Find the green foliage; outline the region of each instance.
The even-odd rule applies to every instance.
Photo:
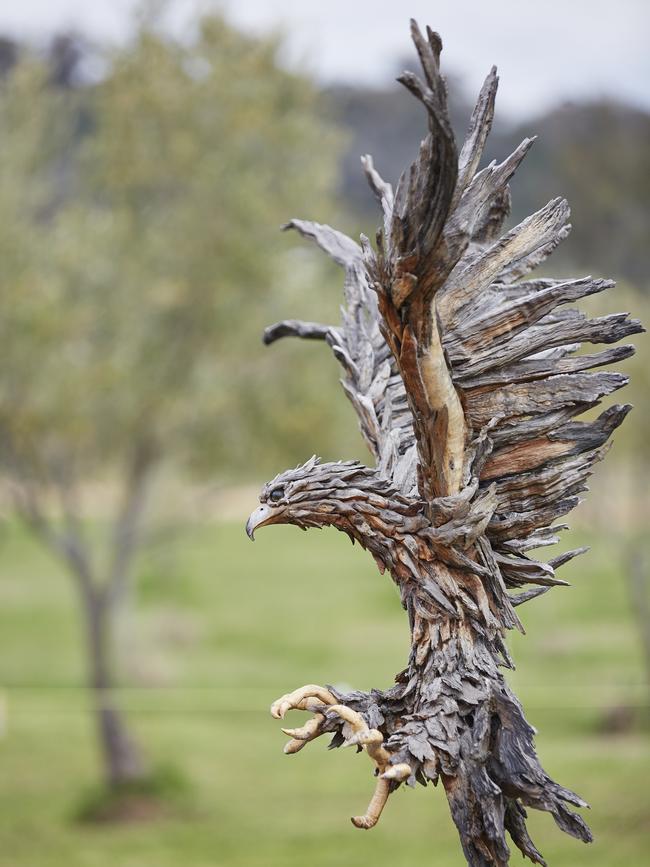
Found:
[[[369,761],[352,750],[327,751],[325,741],[316,741],[295,757],[282,755],[284,737],[267,710],[273,698],[307,681],[337,683],[343,674],[355,688],[386,687],[409,652],[408,632],[396,589],[367,556],[334,531],[302,533],[289,526],[262,531],[252,546],[240,525],[195,525],[176,545],[163,544],[155,556],[176,564],[170,577],[184,587],[188,599],[170,609],[168,588],[152,582],[138,609],[138,632],[148,634],[146,649],[127,641],[132,670],[120,695],[136,733],[153,754],[178,766],[193,788],[193,810],[171,809],[162,822],[88,828],[69,821],[80,791],[90,785],[95,772],[95,743],[76,654],[78,628],[64,575],[42,582],[47,564],[40,549],[18,529],[9,525],[0,552],[0,632],[3,637],[0,674],[8,705],[7,734],[0,742],[1,867],[106,867],[116,864],[132,867],[293,867],[361,864],[460,867],[462,855],[441,787],[399,791],[372,833],[354,830],[348,818],[364,808],[374,786]],[[519,609],[528,635],[510,637],[518,670],[510,675],[532,723],[539,727],[538,752],[550,774],[586,797],[596,842],[588,847],[560,833],[549,816],[531,811],[532,833],[550,864],[601,867],[645,864],[648,844],[650,748],[647,734],[636,729],[607,734],[602,723],[612,708],[647,704],[641,656],[621,571],[620,550],[610,537],[571,534],[566,547],[593,542],[593,551],[564,568],[572,587],[560,587]],[[286,724],[297,725],[306,717],[296,712]],[[515,850],[512,864],[523,863]]]
[[[326,423],[329,403],[313,386],[321,379],[316,356],[309,357],[289,391],[277,393],[291,355],[262,356],[261,329],[272,319],[276,287],[288,302],[316,273],[309,263],[281,253],[277,227],[306,203],[314,213],[326,213],[338,138],[310,81],[283,70],[277,62],[278,42],[245,37],[214,15],[199,20],[192,40],[174,40],[146,14],[130,42],[106,53],[106,74],[97,84],[75,85],[73,75],[60,76],[29,55],[0,83],[0,254],[4,263],[0,276],[0,470],[21,520],[67,567],[74,579],[84,620],[87,678],[95,689],[110,689],[120,649],[133,562],[140,546],[150,481],[161,460],[223,475],[246,472],[258,477],[269,464],[305,458],[304,441],[312,424],[322,431],[320,444],[336,442],[339,426]],[[115,786],[147,767],[124,730],[117,706],[113,708],[113,737],[101,725],[106,790],[86,803],[85,814],[108,818],[152,808],[155,792]],[[110,520],[90,532],[83,520],[100,499]],[[49,629],[51,611],[42,612],[44,631]],[[156,781],[146,775],[137,785],[152,786]],[[291,400],[301,407],[300,414],[287,411]]]
[[[255,467],[288,458],[306,427],[323,421],[322,398],[306,375],[289,395],[282,394],[288,356],[261,354],[260,331],[276,314],[273,301],[279,284],[305,294],[301,279],[321,281],[320,274],[307,267],[293,267],[277,229],[281,223],[306,207],[311,214],[327,214],[338,139],[310,82],[277,66],[277,41],[251,39],[233,30],[220,17],[205,17],[191,41],[177,42],[146,21],[132,41],[107,55],[109,73],[99,84],[73,89],[48,87],[46,68],[27,58],[2,85],[0,104],[3,135],[0,144],[0,233],[3,365],[0,374],[0,420],[7,444],[35,473],[93,478],[128,460],[131,451],[145,441],[164,454],[231,471],[250,465],[253,450]],[[297,427],[285,417],[289,400],[304,404],[305,423]],[[318,367],[312,355],[304,361],[310,371]],[[273,436],[261,438],[261,427],[269,427]],[[311,314],[324,307],[316,297]]]

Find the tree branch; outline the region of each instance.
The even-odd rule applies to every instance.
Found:
[[[102,592],[104,598],[109,606],[115,605],[124,595],[129,575],[129,568],[139,542],[142,516],[146,500],[148,485],[157,456],[155,446],[149,438],[144,438],[136,446],[127,467],[123,501],[114,523],[111,545],[111,558]]]
[[[17,515],[42,543],[66,562],[78,585],[86,602],[94,592],[92,569],[85,546],[80,535],[76,532],[73,525],[69,524],[65,533],[58,532],[40,506],[36,492],[30,482],[24,479],[14,479],[12,493]]]

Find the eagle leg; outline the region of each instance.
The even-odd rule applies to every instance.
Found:
[[[339,703],[329,690],[318,685],[310,684],[282,696],[271,705],[271,716],[282,720],[288,710],[295,709],[313,711],[315,715],[301,727],[281,730],[292,739],[284,747],[285,754],[292,754],[299,751],[310,741],[321,735],[328,715],[336,714],[342,722],[346,745],[355,745],[365,750],[375,765],[378,778],[374,792],[365,814],[351,819],[356,828],[370,829],[377,823],[390,793],[413,773],[410,765],[403,763],[391,764],[391,754],[383,745],[383,736],[378,729],[370,729],[362,714],[345,705]]]

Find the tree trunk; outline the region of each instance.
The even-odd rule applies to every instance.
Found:
[[[145,778],[147,770],[138,747],[128,732],[123,715],[115,702],[112,672],[112,652],[115,639],[113,628],[114,615],[127,589],[131,566],[139,540],[140,524],[145,504],[145,496],[157,455],[155,445],[149,437],[143,435],[134,445],[126,461],[123,501],[116,515],[109,551],[109,565],[104,582],[98,579],[81,521],[77,485],[78,479],[71,465],[61,466],[44,480],[32,478],[29,460],[23,465],[20,453],[16,454],[14,498],[18,514],[39,540],[66,564],[79,594],[85,630],[88,686],[92,694],[107,787],[114,788]],[[52,479],[59,498],[63,524],[61,530],[42,508],[41,499]]]
[[[86,622],[88,649],[88,668],[89,686],[92,692],[99,742],[103,759],[106,784],[110,788],[117,788],[141,779],[146,775],[146,768],[139,747],[128,732],[124,716],[115,702],[113,691],[114,685],[111,669],[111,641],[112,627],[111,618],[112,610],[105,596],[93,590],[85,601],[84,611]]]
[[[89,664],[90,686],[93,691],[99,738],[104,760],[106,780],[109,787],[118,787],[144,778],[148,772],[140,750],[128,731],[124,717],[115,700],[112,672],[114,635],[114,614],[122,602],[128,587],[131,566],[139,539],[140,524],[145,504],[145,498],[155,460],[155,450],[149,438],[143,438],[135,447],[127,463],[123,502],[116,518],[112,542],[112,556],[105,584],[97,585],[90,581],[85,582],[86,615],[89,647]]]

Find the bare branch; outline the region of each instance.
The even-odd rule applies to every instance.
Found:
[[[54,524],[41,507],[34,485],[25,479],[16,480],[12,488],[13,498],[17,514],[40,541],[54,553],[66,562],[85,599],[93,593],[93,575],[87,551],[81,536],[70,525],[64,533],[57,531]]]
[[[129,569],[140,539],[142,517],[152,471],[157,459],[157,451],[151,439],[145,438],[135,446],[127,466],[124,485],[123,500],[114,523],[111,544],[111,559],[103,587],[103,592],[109,606],[113,606],[124,596],[129,576]]]

